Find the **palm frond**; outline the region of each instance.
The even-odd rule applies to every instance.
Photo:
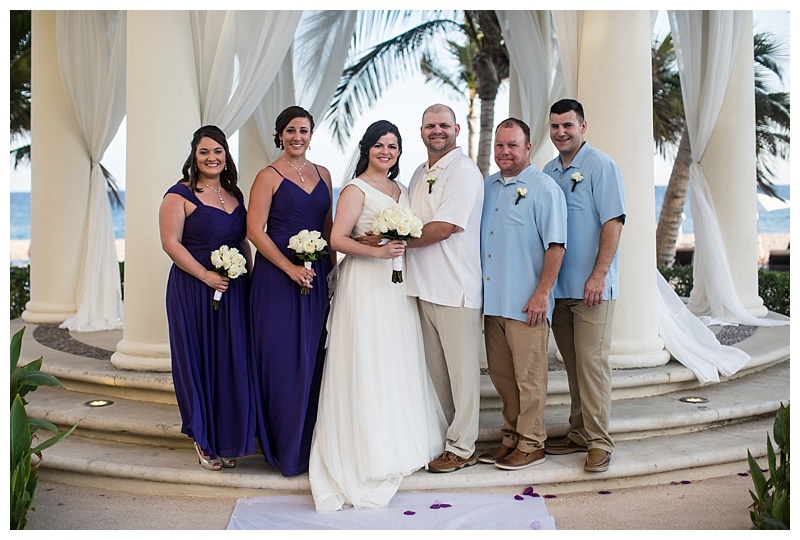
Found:
[[[409,75],[418,68],[421,55],[426,51],[431,38],[460,27],[450,19],[437,19],[422,23],[375,46],[344,71],[325,117],[333,135],[340,147],[344,148],[351,129],[357,117],[377,102],[383,92],[398,78]]]
[[[100,165],[101,171],[106,181],[107,190],[110,204],[111,204],[112,208],[125,208],[119,194],[119,188],[115,178],[112,173],[101,164]]]

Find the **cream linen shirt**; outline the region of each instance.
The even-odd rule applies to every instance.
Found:
[[[483,201],[483,178],[476,164],[460,150],[457,146],[429,169],[427,162],[419,166],[414,173],[409,184],[409,193],[412,209],[424,224],[433,221],[447,222],[456,226],[456,231],[447,239],[425,247],[407,250],[407,294],[438,305],[478,309],[482,308],[482,278],[480,252],[480,230]],[[437,179],[431,186],[427,181],[428,177]]]

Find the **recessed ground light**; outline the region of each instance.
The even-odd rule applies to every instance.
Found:
[[[85,406],[96,408],[97,407],[103,407],[108,406],[113,404],[114,402],[110,400],[100,399],[92,400],[84,403]]]
[[[697,404],[700,403],[707,403],[709,399],[705,398],[692,396],[694,397],[684,397],[679,399],[679,401],[687,403]]]

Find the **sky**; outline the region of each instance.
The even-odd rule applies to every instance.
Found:
[[[343,171],[359,137],[372,122],[383,118],[397,124],[403,138],[403,153],[400,164],[401,168],[400,181],[407,183],[413,170],[426,159],[425,149],[419,137],[422,110],[432,103],[444,103],[452,107],[456,113],[462,129],[457,143],[466,148],[467,141],[466,126],[467,105],[466,100],[460,101],[436,87],[425,83],[422,74],[394,84],[382,97],[375,107],[365,112],[355,124],[352,130],[352,138],[344,150],[339,149],[320,119],[316,119],[318,126],[314,133],[308,157],[310,161],[324,165],[330,170],[335,186],[341,183]],[[103,163],[117,179],[123,191],[125,184],[125,125],[124,121],[104,157]],[[789,36],[790,14],[784,10],[754,11],[756,30],[768,30]],[[10,191],[30,191],[30,169],[25,167],[15,170],[10,159]],[[494,123],[508,117],[508,86],[504,83],[496,100]],[[657,157],[654,167],[655,184],[666,185],[672,164]],[[779,169],[780,176],[775,183],[789,183],[789,163],[785,162]],[[656,28],[656,34],[666,32],[667,26],[665,13],[661,12]],[[230,138],[231,148],[235,155],[238,148],[238,137],[235,133]],[[182,163],[176,163],[172,176],[179,177]],[[490,172],[498,170],[492,161]],[[587,140],[591,141],[591,133],[587,131]],[[786,81],[788,87],[789,77]]]

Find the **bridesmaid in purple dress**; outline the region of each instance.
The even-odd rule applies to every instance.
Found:
[[[312,437],[316,416],[324,355],[325,324],[328,306],[328,290],[327,277],[336,258],[333,252],[318,258],[308,270],[288,247],[290,237],[305,229],[318,231],[328,241],[332,224],[331,202],[332,192],[330,173],[326,168],[309,162],[306,157],[314,126],[313,118],[304,108],[293,106],[284,110],[276,119],[275,145],[284,151],[279,158],[258,173],[250,193],[246,235],[257,249],[252,277],[250,302],[253,345],[253,368],[258,417],[256,433],[265,460],[287,477],[307,472]],[[310,295],[301,295],[301,286],[310,288]]]
[[[166,305],[175,392],[182,420],[182,432],[193,439],[199,462],[204,469],[216,471],[236,466],[236,458],[255,453],[255,404],[249,372],[250,345],[248,316],[249,286],[247,274],[233,280],[214,272],[210,258],[211,252],[225,245],[239,249],[251,265],[249,246],[244,242],[246,231],[246,214],[242,194],[237,185],[237,173],[224,133],[216,126],[203,126],[194,133],[191,153],[183,167],[183,178],[166,192],[159,211],[161,245],[173,262],[166,289]],[[217,311],[211,307],[215,291],[224,292]]]

